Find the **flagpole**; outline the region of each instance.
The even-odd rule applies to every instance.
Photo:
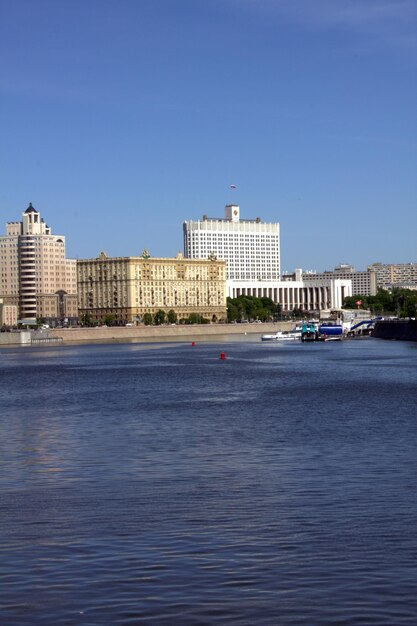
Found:
[[[232,200],[234,193],[232,192],[236,191],[237,187],[235,184],[231,184],[229,185],[230,195],[230,199]],[[234,198],[233,201],[230,202],[231,205],[234,205],[235,203]]]

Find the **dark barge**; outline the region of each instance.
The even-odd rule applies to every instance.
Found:
[[[397,320],[380,320],[375,323],[375,327],[372,333],[373,337],[384,339],[410,341],[417,341],[417,323],[415,319],[399,319]]]

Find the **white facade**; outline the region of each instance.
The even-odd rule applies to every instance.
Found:
[[[259,217],[254,220],[240,220],[240,210],[238,205],[226,205],[224,218],[209,218],[205,215],[201,221],[185,221],[183,225],[184,241],[184,257],[193,259],[206,258],[214,255],[220,260],[226,260],[227,276],[228,280],[242,281],[279,280],[280,274],[280,235],[278,223],[263,223]]]
[[[280,304],[283,311],[291,311],[296,308],[305,311],[319,311],[325,309],[341,309],[344,298],[352,295],[352,281],[332,278],[321,278],[314,281],[305,282],[301,280],[267,281],[227,281],[227,296],[233,299],[242,295],[260,297],[267,297]]]
[[[234,298],[244,295],[270,298],[281,305],[283,311],[290,311],[296,308],[306,311],[317,311],[325,309],[341,309],[344,298],[352,295],[352,281],[341,277],[322,275],[304,281],[301,270],[297,272],[294,280],[280,280],[280,232],[278,223],[264,223],[258,218],[254,220],[240,220],[240,208],[236,205],[227,205],[224,219],[204,216],[202,221],[184,221],[184,255],[189,258],[205,258],[214,255],[226,261],[227,273],[227,297]]]

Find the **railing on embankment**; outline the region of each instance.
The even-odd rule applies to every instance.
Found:
[[[56,343],[63,343],[63,338],[61,337],[32,337],[31,341],[31,345],[38,345]]]
[[[46,333],[32,331],[22,330],[20,331],[5,332],[0,333],[0,347],[15,346],[19,346],[51,344],[56,344],[63,343],[63,337],[52,336]]]

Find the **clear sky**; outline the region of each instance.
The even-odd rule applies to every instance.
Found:
[[[139,255],[146,246],[153,256],[174,256],[182,247],[182,222],[187,219],[223,216],[225,203],[239,203],[242,217],[281,223],[281,269],[331,269],[340,262],[349,262],[363,270],[369,262],[417,262],[417,0],[0,0],[0,225],[18,219],[31,201],[54,231],[66,235],[68,257],[96,257],[100,250],[119,256]]]

